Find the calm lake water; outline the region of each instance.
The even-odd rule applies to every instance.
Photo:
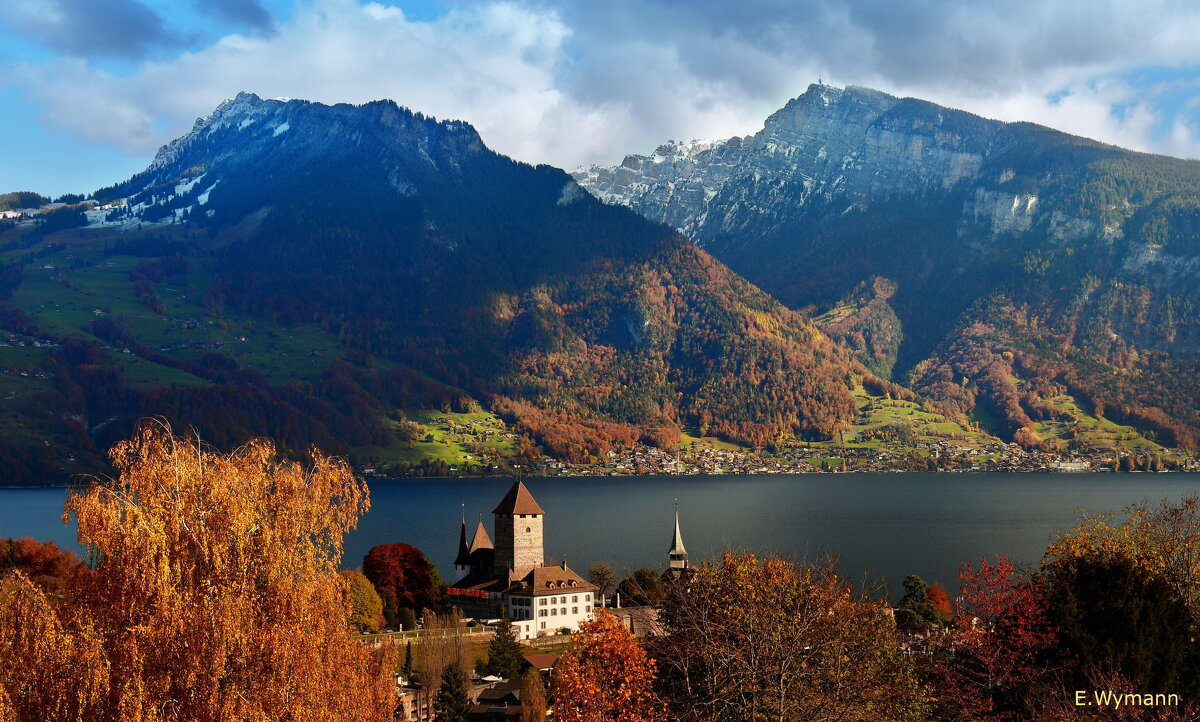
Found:
[[[683,539],[694,563],[732,548],[800,557],[837,554],[843,574],[856,581],[865,575],[888,584],[895,597],[905,575],[912,572],[955,589],[956,572],[964,563],[1001,553],[1020,563],[1036,565],[1053,533],[1073,526],[1080,508],[1089,512],[1117,511],[1134,502],[1175,498],[1200,489],[1200,474],[939,474],[901,473],[662,477],[599,477],[525,480],[545,512],[546,555],[565,561],[582,574],[594,561],[609,561],[617,570],[664,567],[673,529],[674,499],[679,498]],[[370,546],[403,541],[422,549],[451,582],[462,504],[472,532],[481,512],[491,534],[491,512],[512,483],[511,478],[372,481],[372,508],[346,540],[344,566],[357,566]],[[0,494],[0,537],[32,536],[78,550],[73,529],[61,525],[64,489],[1,489]]]

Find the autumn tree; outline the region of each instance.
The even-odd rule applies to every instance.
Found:
[[[1049,616],[1046,601],[1040,587],[1018,572],[1010,560],[999,556],[994,564],[983,558],[978,569],[967,565],[960,571],[961,593],[956,609],[957,627],[951,636],[937,639],[944,645],[934,650],[936,663],[934,672],[940,707],[958,710],[972,719],[1011,719],[1025,714],[1030,691],[1051,678],[1057,669],[1052,653],[1057,643],[1057,632]]]
[[[901,651],[889,605],[856,593],[836,575],[833,564],[808,565],[738,553],[695,568],[687,583],[668,584],[660,618],[666,633],[652,641],[672,719],[694,722],[790,720],[921,720],[927,707],[915,673]]]
[[[466,722],[471,709],[471,703],[468,693],[466,676],[462,667],[456,662],[452,662],[444,669],[434,705],[435,713],[434,722]]]
[[[383,607],[381,598],[372,584],[360,571],[354,570],[340,571],[340,575],[347,584],[351,610],[347,621],[350,626],[362,632],[378,632],[384,624]]]
[[[63,551],[53,541],[41,542],[31,538],[12,539],[8,538],[0,538],[0,577],[10,570],[20,570],[29,579],[47,591],[57,592],[83,569],[83,564],[77,555],[70,551]]]
[[[521,704],[522,708],[521,722],[546,722],[547,716],[547,705],[546,694],[541,674],[537,669],[530,667],[526,671],[522,678]]]
[[[427,709],[435,704],[440,681],[450,665],[457,665],[460,670],[469,669],[471,654],[466,638],[462,633],[462,620],[456,610],[448,615],[439,615],[428,609],[423,614],[425,622],[415,669],[419,682],[424,705]]]
[[[950,622],[953,618],[953,609],[951,599],[947,590],[940,582],[936,582],[928,588],[927,595],[934,608],[939,625],[944,625]]]
[[[437,593],[431,573],[431,564],[420,550],[408,544],[395,543],[375,546],[368,551],[363,560],[362,571],[374,586],[383,601],[384,613],[390,626],[395,627],[399,611],[404,608],[416,610],[436,607]]]
[[[0,686],[20,720],[269,720],[276,719],[389,720],[395,706],[391,659],[373,652],[351,636],[345,624],[348,608],[343,586],[336,573],[344,534],[368,507],[366,487],[343,462],[314,452],[308,466],[280,460],[271,442],[254,441],[227,455],[175,436],[162,424],[150,423],[109,453],[120,475],[114,480],[97,480],[66,503],[92,567],[74,581],[71,599],[51,606],[42,593],[18,576],[12,596],[0,604]]]
[[[580,622],[580,634],[557,661],[553,682],[555,719],[567,722],[650,722],[663,719],[663,707],[652,686],[655,675],[655,663],[616,617],[608,611],[598,609],[592,619]]]

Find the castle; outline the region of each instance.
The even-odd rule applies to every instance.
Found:
[[[550,635],[563,628],[578,632],[580,621],[586,620],[601,602],[597,588],[565,565],[546,566],[544,562],[543,523],[545,513],[522,482],[517,480],[494,511],[494,544],[481,520],[468,544],[465,516],[460,531],[459,551],[454,562],[454,567],[467,573],[447,590],[453,603],[467,615],[482,618],[497,618],[507,611],[520,640]]]

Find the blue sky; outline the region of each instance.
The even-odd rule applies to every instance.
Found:
[[[144,169],[160,145],[187,131],[196,119],[241,90],[328,102],[361,102],[386,97],[424,113],[471,122],[491,147],[521,160],[572,167],[651,150],[665,139],[713,138],[754,133],[764,118],[821,76],[828,83],[862,85],[922,98],[1005,120],[1029,120],[1130,148],[1200,158],[1200,6],[1192,2],[925,0],[897,3],[892,0],[607,0],[602,3],[561,0],[366,2],[355,0],[2,0],[0,18],[0,192],[27,189],[53,195],[96,190]]]

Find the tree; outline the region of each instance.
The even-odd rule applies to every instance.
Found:
[[[411,680],[414,670],[413,663],[412,642],[406,642],[405,647],[405,653],[403,665],[401,669],[401,675],[407,680]]]
[[[434,707],[435,711],[434,722],[466,722],[471,709],[471,704],[467,689],[466,678],[462,667],[456,662],[452,662],[445,668],[441,677],[441,684],[437,694]]]
[[[648,568],[640,568],[627,576],[618,587],[618,591],[627,602],[639,605],[657,605],[663,601],[663,592],[661,579],[658,573]]]
[[[362,571],[375,587],[383,601],[384,613],[390,623],[394,623],[399,610],[405,608],[414,609],[435,608],[437,594],[430,571],[431,565],[420,550],[407,544],[395,543],[374,546],[364,557]]]
[[[384,624],[382,601],[375,588],[361,572],[356,570],[341,571],[340,574],[347,584],[351,610],[348,620],[349,625],[361,632],[377,632]]]
[[[416,618],[412,609],[406,607],[399,610],[395,622],[401,630],[408,631],[416,629]]]
[[[537,669],[530,667],[526,671],[522,679],[522,688],[521,699],[522,711],[521,722],[546,722],[547,712],[547,703],[545,689],[541,674]]]
[[[612,566],[608,562],[602,561],[590,566],[587,573],[587,579],[598,588],[599,595],[606,595],[616,585],[616,573]]]
[[[61,550],[53,541],[41,542],[31,538],[12,539],[8,538],[0,538],[0,576],[10,569],[20,570],[32,581],[49,592],[57,592],[77,574],[83,570],[82,561],[73,552]]]
[[[920,577],[914,574],[909,574],[904,581],[905,593],[898,606],[896,614],[896,623],[899,628],[910,633],[923,633],[931,627],[939,626],[939,619],[937,610],[928,594],[928,586]]]
[[[936,582],[928,588],[927,595],[935,610],[939,626],[948,624],[953,618],[953,610],[951,600],[948,591],[940,582]]]
[[[448,615],[439,615],[430,610],[425,610],[423,614],[425,632],[422,637],[418,656],[416,660],[416,672],[421,685],[422,703],[428,708],[435,704],[439,683],[449,666],[456,665],[461,670],[467,669],[471,659],[471,655],[466,638],[461,634],[462,622],[456,611]]]
[[[1140,689],[1169,690],[1194,700],[1200,692],[1200,655],[1193,641],[1198,627],[1185,602],[1161,573],[1151,572],[1125,557],[1097,553],[1054,565],[1048,571],[1048,593],[1051,611],[1060,626],[1063,645],[1078,662],[1077,684],[1089,684],[1088,675],[1098,670],[1118,672]]]
[[[271,442],[253,441],[226,456],[172,435],[163,424],[147,423],[109,454],[120,475],[116,480],[94,480],[84,493],[71,495],[66,508],[76,519],[80,542],[94,566],[74,579],[69,596],[54,606],[19,574],[0,606],[0,687],[18,719],[101,721],[271,719],[389,720],[395,705],[389,647],[374,653],[351,635],[345,624],[348,608],[343,585],[336,574],[343,536],[368,506],[366,487],[343,462],[314,452],[307,466],[280,460]]]
[[[971,719],[1005,719],[1025,714],[1032,690],[1053,675],[1058,669],[1051,654],[1057,643],[1057,632],[1048,614],[1046,601],[1040,588],[1015,570],[1011,561],[1001,555],[994,564],[983,559],[978,570],[966,564],[959,574],[962,588],[956,611],[957,627],[951,636],[934,640],[943,646],[934,649],[935,665],[933,673],[943,705],[957,708]]]
[[[694,722],[792,720],[923,720],[927,704],[913,669],[901,652],[890,606],[856,593],[837,576],[832,563],[818,566],[800,565],[777,558],[759,559],[751,554],[726,554],[720,562],[697,566],[686,584],[669,584],[659,618],[665,633],[651,642],[672,719]]]
[[[568,650],[561,655],[556,665],[553,690],[555,719],[567,722],[648,722],[663,719],[663,707],[652,687],[655,676],[655,663],[616,617],[606,610],[597,610],[592,619],[580,623],[580,634]]]
[[[524,664],[524,648],[517,640],[512,630],[511,621],[505,613],[488,648],[488,659],[484,668],[485,674],[493,675],[506,679],[514,679],[519,675]]]

